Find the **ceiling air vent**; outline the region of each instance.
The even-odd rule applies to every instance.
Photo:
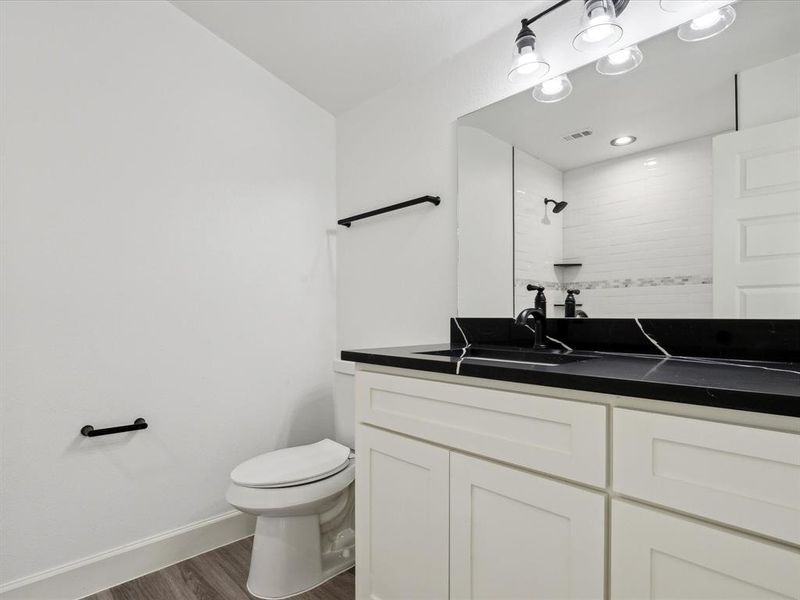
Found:
[[[592,130],[587,128],[562,136],[562,140],[569,142],[573,141],[589,136],[593,134]]]

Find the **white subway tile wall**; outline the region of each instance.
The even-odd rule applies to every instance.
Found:
[[[618,317],[712,317],[711,279],[712,267],[712,178],[711,137],[707,136],[564,172],[564,194],[570,205],[564,213],[564,255],[582,263],[582,267],[570,270],[570,283],[594,289],[582,289],[580,298],[589,316]]]

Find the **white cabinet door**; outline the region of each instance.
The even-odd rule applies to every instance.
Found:
[[[615,499],[612,503],[611,522],[611,598],[638,600],[672,599],[679,600],[715,600],[800,599],[800,552],[694,521]]]
[[[448,597],[448,542],[449,452],[441,448],[359,424],[356,435],[358,453],[356,465],[356,595],[358,599],[381,600],[442,600]]]
[[[604,596],[604,570],[605,496],[487,461],[452,453],[450,488],[451,499],[450,532],[451,538],[450,597],[454,599],[518,600],[533,599],[552,600],[566,598],[599,599]]]

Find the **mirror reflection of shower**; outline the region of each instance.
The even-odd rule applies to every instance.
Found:
[[[567,206],[569,202],[563,201],[556,201],[552,199],[546,198],[544,199],[545,207],[545,213],[548,203],[553,203],[554,205],[552,212],[555,214],[557,214],[564,210]]]
[[[566,201],[558,201],[548,198],[544,199],[545,208],[543,217],[540,223],[547,225],[552,224],[549,218],[549,214],[547,206],[549,203],[553,203],[554,205],[552,210],[553,214],[557,214],[564,210],[568,204]]]

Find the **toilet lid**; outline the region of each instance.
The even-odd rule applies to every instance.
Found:
[[[329,439],[325,439],[317,443],[287,448],[259,455],[240,464],[231,472],[231,478],[234,483],[248,487],[284,487],[316,481],[337,473],[347,466],[350,453],[349,448]]]

